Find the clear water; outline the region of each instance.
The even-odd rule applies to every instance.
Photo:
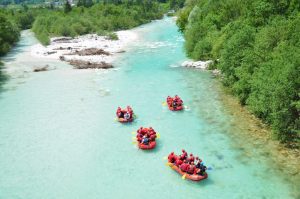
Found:
[[[16,50],[5,58],[6,66],[14,69],[13,76],[3,87],[8,90],[0,94],[0,198],[32,199],[117,198],[230,198],[294,198],[289,184],[285,182],[280,174],[274,172],[261,157],[241,157],[244,152],[242,148],[233,148],[228,135],[232,129],[229,124],[230,117],[225,113],[214,85],[215,81],[209,73],[176,67],[185,57],[183,50],[183,40],[172,19],[166,18],[137,28],[140,38],[128,51],[120,56],[115,63],[117,69],[101,71],[87,70],[74,70],[64,63],[47,60],[33,59],[29,56],[29,49],[36,41],[30,33],[26,33]],[[172,151],[179,153],[182,148],[199,155],[207,165],[213,167],[208,179],[199,183],[184,180],[175,172],[166,166],[163,157]],[[147,152],[138,150],[132,142],[132,132],[141,126],[151,126],[161,134],[156,150]],[[123,125],[114,121],[116,107],[131,105],[138,116],[137,121],[129,125]],[[169,111],[162,104],[167,95],[179,94],[191,110],[175,113]],[[32,66],[46,63],[57,66],[56,70],[38,73],[22,72]]]

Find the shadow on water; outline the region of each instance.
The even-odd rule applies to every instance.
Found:
[[[10,50],[10,52],[1,59],[5,62],[11,62],[16,60],[16,55],[25,52],[24,48],[25,50],[25,47],[29,46],[27,44],[23,44],[19,43],[17,44],[16,45],[16,46]]]

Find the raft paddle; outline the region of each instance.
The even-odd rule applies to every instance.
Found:
[[[186,175],[185,173],[182,177],[183,181],[184,179],[185,181]]]
[[[171,167],[171,169],[173,165],[171,164],[173,163],[168,162],[164,165]]]

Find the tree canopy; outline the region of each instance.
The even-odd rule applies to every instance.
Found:
[[[255,0],[251,1],[241,0],[218,0],[214,1],[206,0],[187,0],[184,8],[180,11],[177,23],[179,28],[184,34],[186,40],[185,47],[188,56],[197,60],[206,60],[211,59],[216,61],[214,67],[222,70],[224,85],[230,87],[233,93],[239,97],[241,104],[247,105],[252,112],[272,127],[279,139],[295,146],[299,147],[300,127],[300,40],[300,2],[296,0]]]

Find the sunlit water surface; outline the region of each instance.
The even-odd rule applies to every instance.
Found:
[[[75,70],[64,63],[42,59],[33,59],[30,55],[30,46],[36,42],[30,32],[25,32],[18,47],[4,59],[8,72],[12,76],[4,86],[0,97],[0,198],[36,199],[113,198],[164,198],[229,198],[294,198],[289,184],[284,181],[280,173],[275,173],[267,163],[256,157],[241,158],[243,148],[232,147],[231,141],[227,135],[232,129],[229,121],[233,119],[225,112],[215,87],[215,82],[210,73],[178,67],[182,61],[186,59],[183,49],[183,39],[171,17],[136,28],[139,38],[124,54],[119,56],[115,63],[116,68],[111,70]],[[208,166],[212,167],[207,180],[197,183],[182,179],[178,174],[165,165],[163,157],[172,151],[179,153],[183,148],[200,156]],[[161,134],[156,149],[149,152],[138,150],[132,142],[132,132],[141,126],[151,126]],[[139,118],[134,123],[127,125],[118,124],[114,119],[116,107],[131,105]],[[190,109],[183,112],[170,112],[162,103],[168,95],[179,94]],[[55,66],[56,70],[46,72],[32,73],[29,68],[46,64]]]

